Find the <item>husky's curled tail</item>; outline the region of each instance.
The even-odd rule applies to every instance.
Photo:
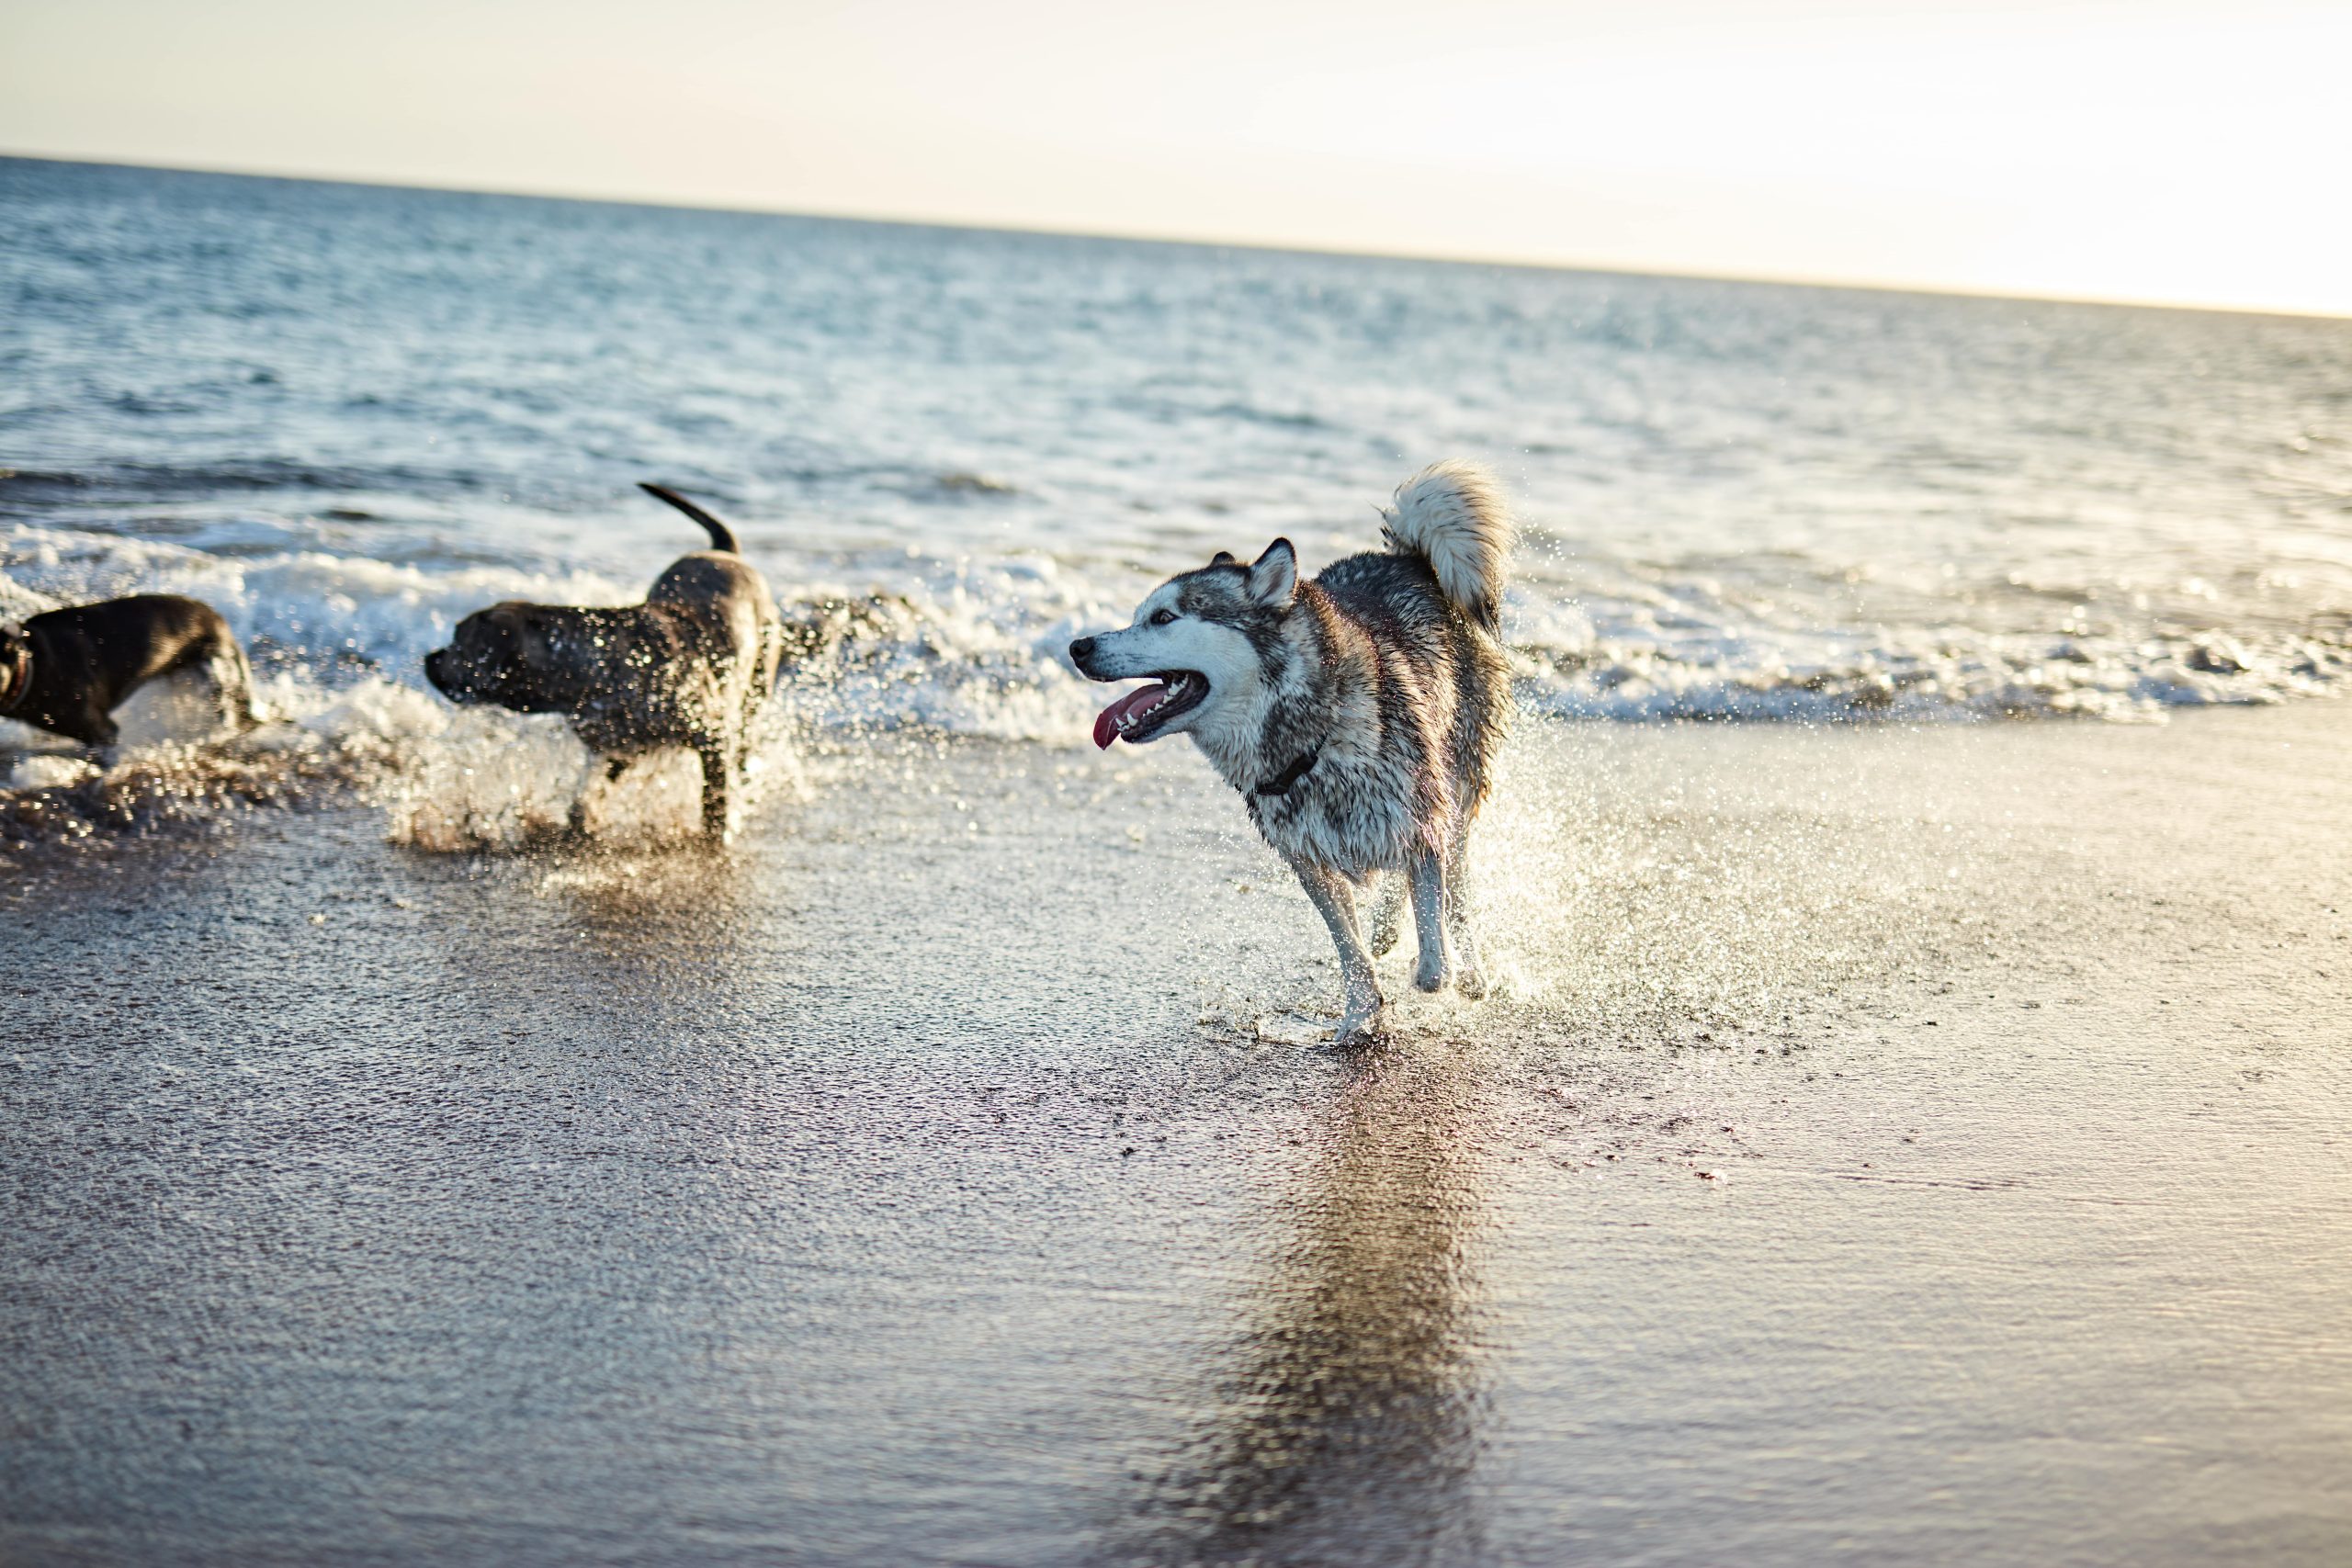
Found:
[[[1432,464],[1397,487],[1393,506],[1382,509],[1385,537],[1392,553],[1419,556],[1429,563],[1444,595],[1463,615],[1489,634],[1498,631],[1506,561],[1516,542],[1516,528],[1496,480],[1483,467],[1460,459]]]

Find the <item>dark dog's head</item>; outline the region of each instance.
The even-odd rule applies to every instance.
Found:
[[[23,694],[21,687],[28,675],[29,639],[22,626],[13,621],[0,621],[0,713],[7,713]]]
[[[1139,745],[1170,734],[1200,730],[1249,707],[1258,692],[1298,590],[1295,553],[1287,539],[1277,539],[1250,566],[1221,551],[1206,568],[1180,574],[1162,583],[1142,602],[1129,626],[1073,641],[1069,654],[1080,674],[1102,682],[1146,676],[1151,682],[1118,700],[1098,715],[1093,736],[1100,748],[1122,739]]]
[[[586,681],[578,660],[568,656],[564,645],[576,610],[510,601],[470,615],[458,624],[448,647],[430,651],[424,660],[426,677],[436,689],[460,705],[483,704],[527,713],[567,711],[582,694]]]

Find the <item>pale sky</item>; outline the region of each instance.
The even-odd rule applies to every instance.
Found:
[[[0,0],[0,152],[548,194],[1647,270],[2352,313],[2352,3],[1917,4],[1789,0],[1465,0],[1440,6],[1373,0],[1200,0],[1186,6],[884,0],[861,5],[615,0]]]

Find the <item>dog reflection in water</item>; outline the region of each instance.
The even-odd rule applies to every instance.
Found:
[[[1202,1421],[1144,1498],[1138,1532],[1119,1560],[1144,1562],[1370,1563],[1475,1558],[1479,1526],[1468,1484],[1484,1398],[1473,1355],[1479,1304],[1470,1248],[1479,1222],[1477,1100],[1451,1054],[1380,1051],[1366,1057],[1322,1130],[1321,1157],[1300,1176],[1268,1271],[1245,1299],[1243,1329],[1212,1377]]]

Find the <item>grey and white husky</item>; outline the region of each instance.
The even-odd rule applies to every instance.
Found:
[[[1505,563],[1515,532],[1497,483],[1483,468],[1460,461],[1436,464],[1406,481],[1384,513],[1386,550],[1350,556],[1302,582],[1293,544],[1280,537],[1247,566],[1227,553],[1154,589],[1126,627],[1073,641],[1069,653],[1079,671],[1095,681],[1150,678],[1097,716],[1097,746],[1189,733],[1229,784],[1240,791],[1254,825],[1296,874],[1337,944],[1346,992],[1337,1038],[1350,1043],[1377,1030],[1384,1003],[1372,959],[1395,944],[1408,884],[1419,947],[1416,985],[1432,992],[1452,982],[1466,997],[1483,996],[1486,984],[1466,915],[1465,846],[1510,715],[1509,667],[1498,627]],[[1383,882],[1369,949],[1359,924],[1355,888]]]

